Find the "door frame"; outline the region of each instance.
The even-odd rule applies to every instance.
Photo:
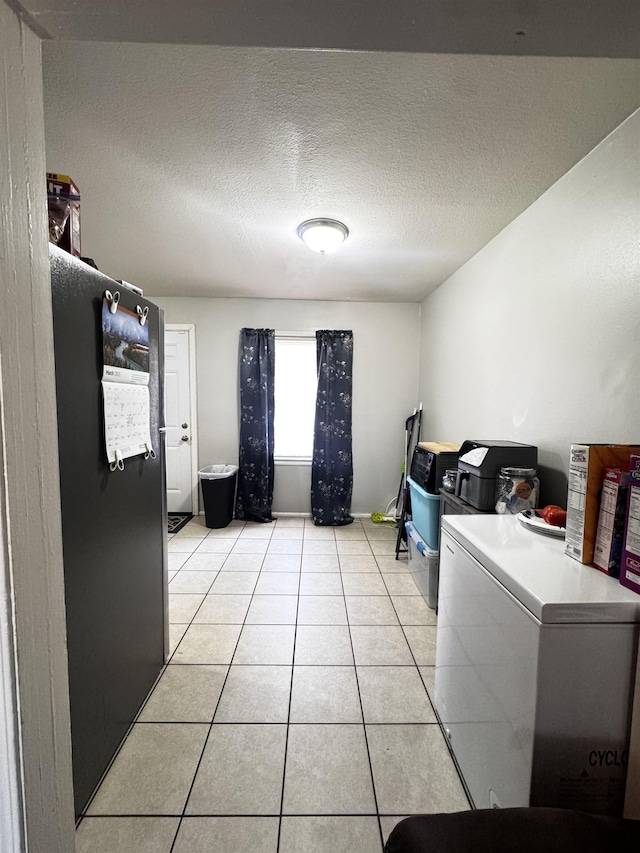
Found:
[[[165,323],[165,332],[169,331],[186,332],[188,336],[190,405],[191,440],[190,444],[191,452],[191,493],[192,513],[197,516],[199,512],[198,477],[198,437],[197,404],[196,363],[196,343],[195,336],[196,328],[195,324],[179,324]]]
[[[21,770],[23,746],[19,724],[17,684],[17,664],[15,642],[15,623],[13,609],[13,591],[8,511],[7,513],[6,481],[0,484],[0,740],[6,747],[6,760],[0,763],[0,843],[2,849],[16,853],[26,850],[25,833],[24,785]],[[0,470],[5,471],[5,453],[4,440],[5,428],[2,379],[2,364],[0,356]]]

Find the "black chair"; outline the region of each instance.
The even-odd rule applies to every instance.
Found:
[[[385,846],[385,853],[613,853],[617,851],[640,851],[640,822],[612,818],[556,808],[512,808],[506,809],[468,811],[448,814],[435,814],[406,818],[393,829]]]

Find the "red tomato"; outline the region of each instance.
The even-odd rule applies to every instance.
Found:
[[[564,527],[566,523],[567,512],[562,507],[555,505],[549,505],[544,508],[536,511],[547,523],[555,526]]]

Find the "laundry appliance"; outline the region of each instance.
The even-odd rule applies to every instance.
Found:
[[[529,806],[561,807],[620,816],[623,808],[633,693],[640,626],[640,597],[601,572],[565,556],[563,539],[534,532],[510,514],[446,515],[442,520],[434,703],[474,805],[478,808]]]

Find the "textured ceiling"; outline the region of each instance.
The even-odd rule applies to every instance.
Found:
[[[114,277],[127,279],[154,295],[233,296],[309,299],[420,301],[493,237],[633,111],[640,100],[640,66],[637,60],[294,50],[174,45],[49,42],[43,43],[47,169],[71,174],[82,190],[82,253],[94,257],[101,270]],[[351,236],[336,254],[324,257],[311,253],[296,236],[296,225],[313,216],[337,217],[348,225]]]

